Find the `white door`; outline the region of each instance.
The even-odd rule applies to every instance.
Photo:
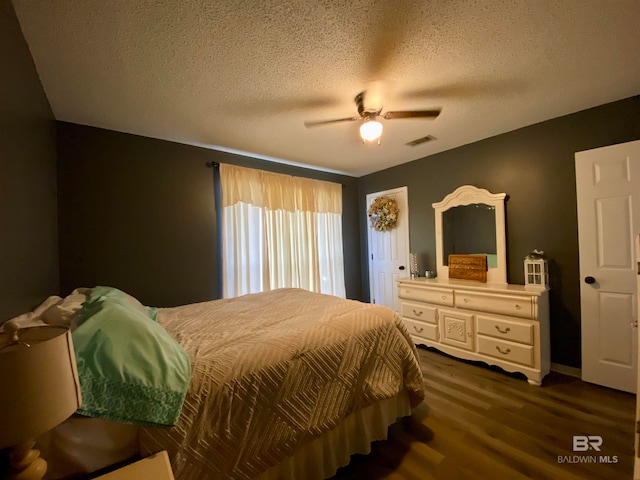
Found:
[[[581,290],[582,380],[629,392],[635,392],[637,387],[637,367],[638,353],[636,272],[634,238],[640,228],[640,141],[627,143],[575,153]]]
[[[387,196],[395,199],[399,210],[399,217],[395,228],[382,232],[376,231],[371,225],[367,216],[370,296],[371,303],[382,304],[398,312],[399,308],[396,279],[410,275],[409,266],[408,190],[406,186],[394,189],[366,195],[366,209],[379,196]]]

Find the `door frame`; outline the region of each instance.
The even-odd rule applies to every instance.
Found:
[[[634,426],[634,449],[635,453],[634,460],[634,480],[640,480],[640,393],[640,369],[639,367],[637,375],[636,416]],[[637,269],[636,281],[637,297],[637,305],[638,316],[640,316],[640,232],[635,235],[636,241],[635,245]],[[636,328],[638,335],[638,345],[640,345],[640,328]]]
[[[373,230],[370,226],[367,211],[372,200],[381,195],[398,194],[403,195],[406,200],[406,209],[401,209],[399,213],[398,226],[395,228],[402,228],[406,230],[405,240],[406,254],[405,264],[409,269],[410,259],[410,240],[409,236],[410,232],[409,223],[409,212],[408,189],[407,185],[377,192],[367,193],[365,199],[365,219],[367,227],[367,268],[369,280],[369,302],[372,302],[374,287],[374,281],[371,268],[372,242],[372,234]]]

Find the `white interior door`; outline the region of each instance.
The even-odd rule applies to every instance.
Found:
[[[634,239],[640,226],[640,140],[623,144],[575,153],[581,286],[582,378],[586,381],[629,392],[635,392],[637,387],[637,367],[638,355],[636,265],[634,246]]]
[[[409,276],[409,240],[408,191],[407,187],[400,187],[395,189],[369,194],[365,197],[367,209],[374,199],[382,195],[390,197],[396,200],[399,210],[399,217],[395,228],[382,232],[378,232],[371,226],[367,216],[368,240],[369,270],[370,296],[371,303],[382,304],[398,312],[399,309],[396,280],[401,277]]]

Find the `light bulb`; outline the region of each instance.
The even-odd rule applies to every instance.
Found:
[[[360,130],[360,134],[363,140],[368,141],[373,141],[378,139],[381,135],[383,127],[381,123],[375,120],[373,121],[366,121],[361,125]]]

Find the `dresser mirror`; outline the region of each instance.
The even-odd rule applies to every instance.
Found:
[[[465,185],[458,188],[439,202],[432,204],[435,212],[436,249],[437,271],[440,278],[448,278],[448,268],[447,259],[450,254],[458,254],[471,255],[478,254],[487,256],[487,282],[507,284],[505,217],[504,201],[506,197],[505,193],[493,194],[486,190],[469,185]]]

